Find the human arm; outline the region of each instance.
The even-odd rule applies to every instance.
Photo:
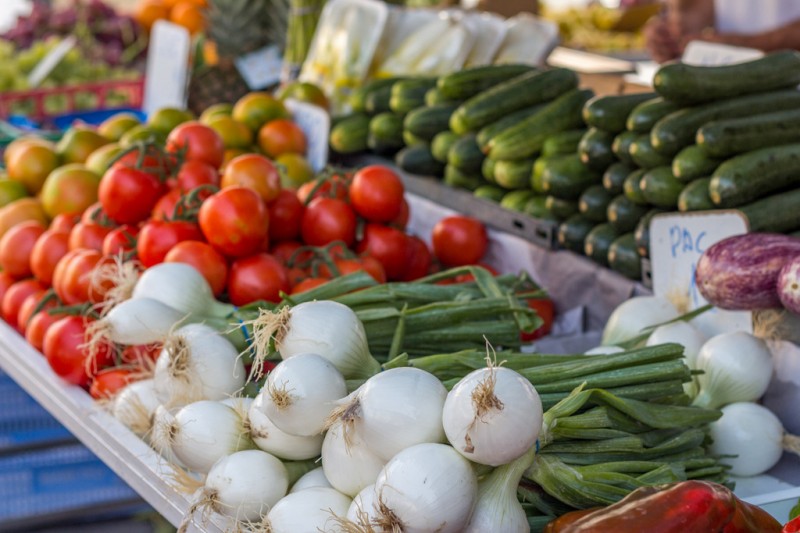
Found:
[[[665,4],[666,10],[662,16],[654,17],[648,22],[644,29],[645,39],[648,50],[655,61],[662,62],[679,57],[682,52],[685,41],[684,36],[698,34],[707,28],[714,26],[714,5],[713,0],[666,0]]]
[[[684,45],[691,40],[702,40],[758,49],[767,52],[786,49],[800,50],[800,19],[770,31],[754,34],[719,33],[712,29],[706,29],[694,34],[687,34],[683,39],[682,44]]]

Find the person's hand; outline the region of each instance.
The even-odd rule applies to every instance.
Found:
[[[681,54],[682,47],[677,38],[674,36],[667,23],[662,17],[653,17],[648,21],[643,30],[644,35],[647,48],[653,60],[660,63],[677,58]]]

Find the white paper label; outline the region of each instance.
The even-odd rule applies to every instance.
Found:
[[[150,36],[143,101],[143,109],[148,115],[164,107],[185,108],[186,104],[191,47],[189,31],[181,26],[159,19],[153,26]]]
[[[728,65],[745,62],[757,59],[765,55],[762,51],[750,48],[733,46],[724,44],[701,41],[691,41],[685,48],[681,61],[687,64],[702,66],[715,66]]]
[[[72,48],[76,45],[77,41],[73,35],[64,39],[49,52],[45,55],[43,59],[39,61],[30,73],[28,77],[28,82],[31,87],[37,87],[56,67]]]
[[[282,58],[279,50],[276,45],[271,45],[239,57],[235,61],[236,67],[251,90],[256,90],[265,88],[277,84],[280,80],[282,68]]]
[[[286,99],[285,104],[293,116],[293,120],[303,131],[307,140],[307,151],[306,158],[315,172],[319,172],[326,166],[328,158],[328,143],[330,127],[330,118],[327,112],[318,106],[292,99]]]
[[[696,267],[702,253],[712,245],[726,238],[747,233],[749,228],[745,216],[738,211],[705,211],[692,213],[657,215],[652,219],[649,232],[653,290],[656,295],[667,297],[672,301],[687,302],[689,311],[701,307],[707,303],[700,293],[695,281]],[[704,316],[704,321],[713,321],[715,328],[724,331],[743,331],[752,332],[752,324],[751,313],[724,311],[715,309]]]

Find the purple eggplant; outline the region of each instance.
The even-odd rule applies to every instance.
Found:
[[[777,291],[780,301],[786,309],[796,314],[800,314],[800,252],[794,258],[789,260],[781,269],[778,277],[777,286]]]

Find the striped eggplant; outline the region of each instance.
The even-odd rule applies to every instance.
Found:
[[[800,314],[800,251],[795,257],[787,262],[780,271],[777,283],[777,290],[780,301],[786,309],[796,314]]]

